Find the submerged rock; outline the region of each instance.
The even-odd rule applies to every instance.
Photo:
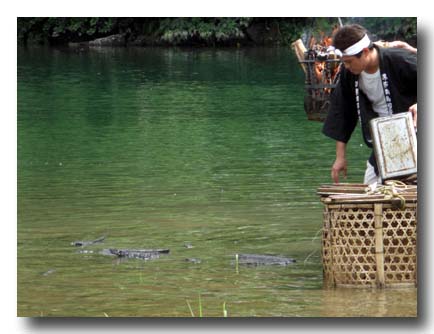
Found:
[[[202,262],[201,259],[197,258],[186,258],[185,261],[193,264],[200,264]]]
[[[168,249],[143,249],[139,250],[129,249],[115,249],[111,248],[109,249],[105,249],[101,251],[101,254],[104,255],[116,256],[122,258],[133,258],[147,260],[155,259],[159,257],[164,254],[167,254],[171,251]]]
[[[292,258],[290,258],[279,256],[268,255],[252,254],[238,254],[238,264],[247,265],[278,265],[285,266],[296,262],[296,260]]]
[[[48,276],[56,272],[56,269],[49,269],[49,270],[43,273],[42,276]]]
[[[82,254],[93,254],[94,252],[93,250],[81,249],[83,250],[78,250],[77,253]]]
[[[88,241],[75,241],[71,242],[72,247],[73,246],[80,247],[86,247],[94,244],[103,242],[105,239],[105,235],[94,240]]]

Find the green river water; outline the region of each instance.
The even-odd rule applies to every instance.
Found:
[[[18,49],[18,98],[17,102],[18,184],[17,241],[18,299],[17,312],[18,316],[155,317],[191,317],[190,308],[198,317],[200,302],[203,316],[222,317],[224,304],[229,317],[276,317],[417,316],[417,289],[368,290],[352,289],[323,289],[322,284],[321,245],[322,206],[315,191],[319,185],[330,182],[330,167],[334,159],[334,142],[321,134],[321,123],[307,121],[303,110],[304,76],[290,49],[274,49],[57,49]],[[104,248],[170,248],[170,254],[152,261],[134,260],[121,262],[97,253]],[[358,128],[349,145],[349,182],[361,182],[368,153]],[[295,258],[297,263],[287,266],[234,266],[234,256],[239,253],[273,254]],[[84,248],[94,253],[84,253],[70,243],[76,240],[91,240],[106,235],[105,242]],[[185,260],[198,259],[197,263]]]

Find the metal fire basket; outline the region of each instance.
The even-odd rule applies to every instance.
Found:
[[[301,60],[300,63],[305,69],[305,87],[304,108],[309,120],[324,121],[328,111],[330,103],[330,96],[333,90],[336,86],[339,78],[338,72],[338,68],[341,62],[336,58],[332,58],[327,54],[319,54],[312,50],[310,50],[305,53],[305,60]]]

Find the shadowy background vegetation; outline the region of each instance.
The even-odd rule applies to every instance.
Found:
[[[85,44],[96,39],[116,35],[108,41],[105,41],[106,45],[121,46],[241,46],[288,45],[295,40],[308,34],[323,32],[330,35],[332,29],[338,22],[338,18],[305,18],[301,17],[273,18],[226,17],[220,18],[167,18],[145,17],[141,18],[89,17],[23,17],[18,19],[17,26],[17,36],[19,45],[62,45],[74,43]],[[390,40],[401,39],[415,46],[417,39],[417,18],[380,18],[370,17],[368,18],[342,18],[342,23],[358,23],[364,26],[379,39]]]

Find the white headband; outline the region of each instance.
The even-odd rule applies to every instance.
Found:
[[[369,47],[371,43],[371,42],[366,33],[363,38],[354,44],[343,51],[342,54],[344,56],[351,56],[355,55],[359,53],[365,48]]]

